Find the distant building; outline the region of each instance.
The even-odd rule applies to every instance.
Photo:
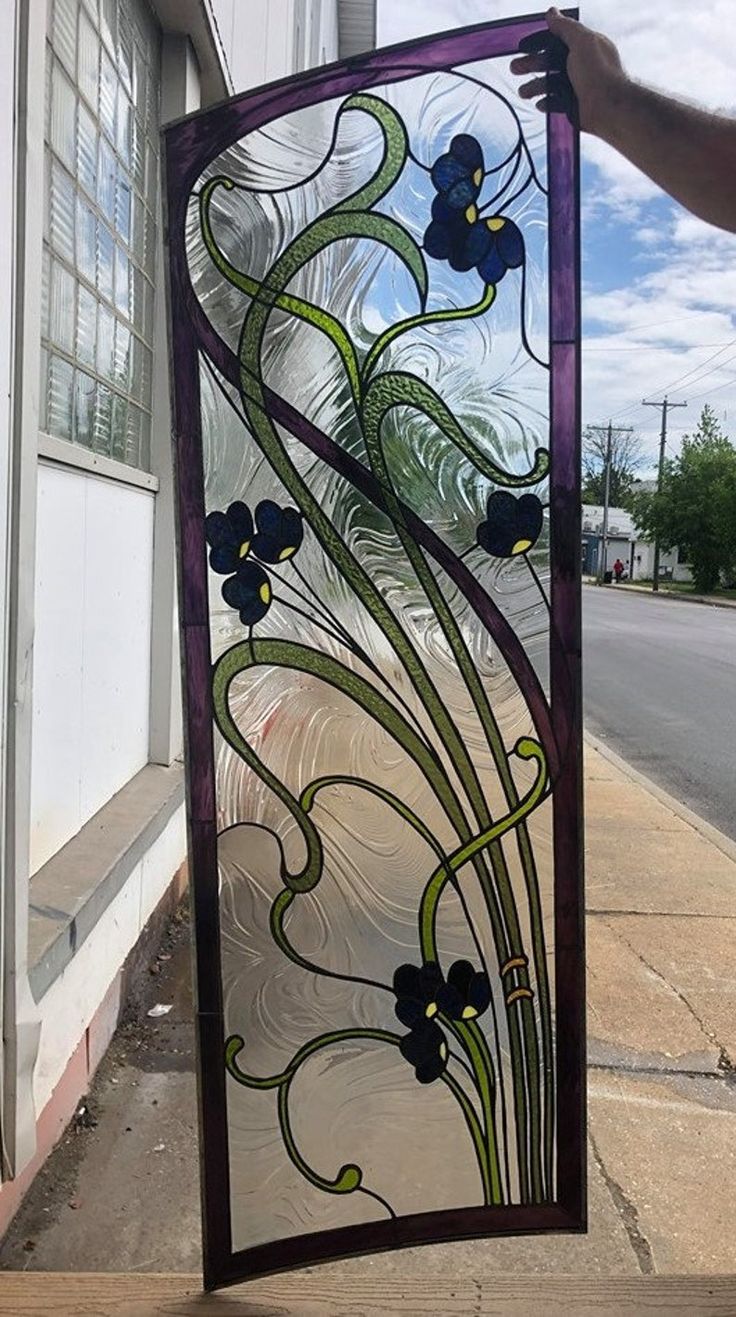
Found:
[[[629,580],[651,580],[653,573],[654,547],[636,526],[630,513],[623,509],[612,507],[609,511],[606,561],[603,570],[612,570],[614,562],[619,558],[624,564]],[[602,548],[603,532],[603,506],[584,504],[582,508],[582,570],[584,575],[596,576]],[[675,549],[660,552],[660,577],[666,580],[691,581],[691,573],[680,549]]]

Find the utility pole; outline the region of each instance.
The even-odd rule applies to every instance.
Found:
[[[668,410],[674,407],[686,407],[688,402],[670,403],[666,395],[662,401],[649,401],[643,400],[642,405],[654,406],[662,409],[658,471],[657,494],[661,493],[663,484]],[[654,547],[653,578],[652,587],[654,592],[658,592],[659,586],[660,558],[660,548],[659,537],[656,537]]]
[[[602,548],[598,560],[596,577],[598,585],[602,583],[607,559],[609,506],[610,498],[610,476],[611,466],[613,429],[611,419],[606,427],[602,426],[593,426],[587,427],[591,430],[607,434],[607,439],[605,465],[602,537]],[[632,427],[621,428],[617,427],[617,433],[632,433]]]

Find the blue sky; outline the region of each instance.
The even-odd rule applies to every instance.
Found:
[[[641,405],[642,399],[668,397],[689,406],[671,413],[669,449],[676,453],[684,431],[694,426],[704,404],[710,402],[731,438],[736,440],[736,237],[710,227],[686,213],[603,142],[583,137],[583,421],[595,423],[613,418],[640,431],[651,463],[655,460],[659,429],[659,412]],[[629,74],[646,83],[727,115],[736,114],[736,79],[733,66],[733,0],[710,0],[704,13],[689,0],[649,0],[647,7],[592,0],[581,7],[581,18],[616,41]],[[385,44],[443,29],[526,12],[520,4],[491,0],[378,0],[378,42]]]

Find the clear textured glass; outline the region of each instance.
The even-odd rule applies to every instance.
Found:
[[[115,142],[116,132],[116,117],[117,83],[114,66],[107,53],[104,49],[101,53],[100,70],[99,115],[101,124],[111,141]]]
[[[55,152],[65,165],[73,171],[76,166],[76,99],[73,86],[59,64],[55,64],[52,71],[52,85],[50,143]]]
[[[63,408],[67,378],[50,357],[42,377],[46,418],[58,434],[132,462],[148,461],[149,444],[146,416],[151,405],[152,365],[149,353],[140,344],[133,350],[130,331],[120,320],[132,321],[141,332],[149,336],[152,295],[140,269],[135,270],[130,259],[131,248],[153,280],[156,223],[146,210],[142,195],[151,180],[150,204],[157,205],[157,152],[146,143],[156,141],[158,126],[154,99],[149,92],[150,78],[158,76],[159,34],[143,0],[49,0],[48,49],[45,83],[45,128],[47,148],[47,202],[44,213],[44,238],[52,254],[63,257],[70,268],[65,270],[45,252],[42,336],[82,365],[73,388],[74,407]],[[134,394],[144,411],[129,415],[127,399],[113,397],[115,389]],[[140,196],[135,197],[132,178],[134,143]]]
[[[100,31],[102,38],[114,58],[116,50],[117,8],[117,0],[100,0]]]
[[[93,110],[97,111],[98,97],[99,63],[99,41],[96,31],[83,7],[79,17],[78,85],[81,92]]]
[[[111,426],[111,456],[115,459],[125,463],[127,455],[127,414],[128,404],[126,400],[119,395],[115,394],[112,401]]]
[[[99,172],[99,183],[98,204],[108,220],[112,221],[115,215],[117,166],[114,154],[104,137],[100,137]]]
[[[48,374],[48,368],[49,355],[46,349],[42,348],[40,354],[39,389],[39,428],[41,432],[48,432],[48,419],[47,412],[49,379]]]
[[[77,290],[76,356],[78,360],[90,366],[94,367],[96,359],[97,316],[97,301],[94,295],[84,286],[80,283]]]
[[[127,409],[125,447],[125,460],[128,464],[137,466],[141,464],[141,460],[145,455],[142,451],[143,429],[143,414],[140,408],[129,402]]]
[[[397,1215],[471,1205],[552,1201],[554,1197],[553,830],[540,714],[549,682],[549,315],[545,119],[519,100],[506,59],[372,88],[361,104],[326,102],[273,121],[222,153],[197,182],[188,228],[189,271],[203,316],[233,357],[206,341],[200,374],[209,562],[223,994],[227,1038],[227,1105],[233,1248]],[[199,227],[202,195],[212,231]]]
[[[115,213],[115,226],[118,234],[126,244],[130,246],[131,230],[131,209],[132,201],[130,184],[126,175],[121,172],[118,178],[117,183]]]
[[[112,406],[113,394],[105,385],[97,384],[93,422],[93,430],[92,445],[96,452],[107,456],[111,455],[113,434],[112,429]]]
[[[115,301],[118,311],[126,317],[130,316],[130,292],[129,288],[130,278],[130,268],[127,253],[118,245],[115,250]]]
[[[49,434],[59,438],[68,439],[72,438],[72,424],[74,381],[74,369],[68,362],[51,354],[48,359],[48,378],[46,396],[46,424]]]
[[[129,391],[131,374],[131,334],[129,329],[118,320],[115,327],[115,377],[117,385],[125,392]]]
[[[44,246],[42,257],[41,304],[41,335],[43,339],[47,339],[49,330],[49,315],[51,268],[51,260],[49,250]]]
[[[94,424],[96,403],[97,385],[94,379],[78,369],[75,373],[74,409],[74,438],[77,443],[90,448],[94,446]]]
[[[76,263],[78,271],[92,284],[96,283],[97,276],[97,219],[95,213],[82,197],[77,196],[76,235]]]
[[[141,119],[135,115],[131,127],[131,163],[134,185],[141,194],[145,189],[146,153],[146,146],[145,131]]]
[[[135,258],[139,265],[143,266],[145,262],[145,236],[146,214],[145,207],[142,199],[136,191],[133,200],[133,218],[132,247]]]
[[[48,336],[52,344],[70,353],[74,351],[75,329],[75,279],[62,265],[55,261],[52,266],[51,275],[49,325]]]
[[[116,142],[118,154],[125,165],[129,166],[131,159],[132,128],[133,116],[133,108],[121,82],[117,89],[117,117]]]
[[[129,96],[133,94],[133,40],[129,18],[126,8],[121,8],[118,14],[117,55],[116,65],[118,74],[122,84]]]
[[[50,242],[57,252],[71,262],[75,260],[75,199],[74,188],[70,178],[58,164],[52,160],[50,165],[49,204],[49,234]]]
[[[77,145],[77,174],[79,181],[91,198],[95,199],[97,190],[97,167],[98,137],[95,120],[81,101],[78,106]]]
[[[115,331],[116,323],[114,315],[105,305],[100,304],[98,310],[97,343],[97,371],[109,381],[115,377]]]
[[[64,65],[71,78],[75,79],[76,72],[77,24],[78,0],[53,0],[53,13],[51,33],[54,50]]]
[[[98,289],[102,295],[112,301],[114,296],[114,275],[115,245],[112,234],[105,224],[99,221],[98,228]]]

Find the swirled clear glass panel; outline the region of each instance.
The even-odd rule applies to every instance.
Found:
[[[298,1236],[453,1209],[488,1208],[488,1232],[503,1209],[550,1208],[556,1201],[554,910],[549,568],[550,320],[546,120],[518,100],[506,57],[424,72],[418,57],[416,76],[296,109],[243,136],[206,165],[191,191],[186,214],[185,265],[207,332],[198,345],[211,654],[228,1170],[232,1249],[237,1252]]]

